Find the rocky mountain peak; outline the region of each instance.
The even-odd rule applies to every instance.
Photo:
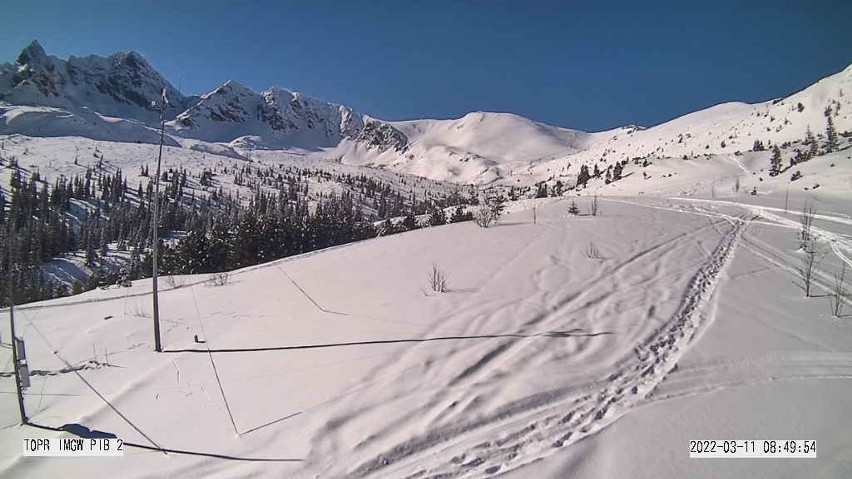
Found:
[[[16,64],[20,66],[28,65],[37,66],[42,64],[48,59],[45,51],[41,45],[37,40],[33,40],[30,44],[21,51],[16,60]]]
[[[158,101],[164,88],[172,104],[167,110],[167,116],[173,117],[185,109],[193,99],[183,95],[167,81],[137,52],[123,52],[104,57],[93,55],[82,57],[71,57],[66,60],[46,55],[44,48],[36,41],[32,41],[18,56],[14,64],[0,70],[0,99],[13,104],[67,108],[74,109],[84,107],[105,115],[156,123],[159,118],[159,110],[151,104]]]

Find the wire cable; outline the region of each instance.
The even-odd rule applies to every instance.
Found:
[[[307,298],[313,303],[315,307],[321,311],[326,313],[339,315],[344,316],[348,316],[348,314],[326,309],[320,305],[286,272],[280,264],[275,263],[275,265],[292,284]]]
[[[81,379],[104,403],[135,430],[158,449],[163,449],[155,441],[146,434],[128,418],[122,413],[107,399],[66,360],[60,355],[54,346],[41,331],[38,327],[37,328],[26,314],[21,314],[25,319],[40,336],[49,347],[54,355],[59,359]]]
[[[169,448],[155,447],[135,443],[126,441],[122,443],[127,446],[152,451],[182,455],[190,455],[208,457],[226,460],[254,462],[304,462],[304,459],[298,458],[261,458],[234,456],[222,454]],[[28,421],[25,425],[40,429],[58,432],[68,432],[79,436],[84,437],[71,431],[67,431],[66,429],[42,425]]]
[[[208,356],[212,366],[216,380],[218,384],[226,410],[228,414],[235,433],[239,436],[240,433],[237,427],[225,393],[220,378],[212,353],[210,349],[200,312],[193,286],[194,285],[189,285],[198,319],[207,349]]]

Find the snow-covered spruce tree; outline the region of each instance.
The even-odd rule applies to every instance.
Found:
[[[623,169],[626,163],[626,159],[624,162],[616,162],[616,163],[613,168],[613,174],[612,181],[616,181],[621,179],[623,174]]]
[[[580,211],[576,204],[577,203],[573,200],[572,199],[571,205],[568,210],[568,213],[574,216],[575,216],[579,215]]]
[[[429,226],[438,226],[447,224],[447,218],[445,213],[443,209],[438,207],[433,207],[429,215],[428,222]]]
[[[419,226],[415,217],[412,213],[408,213],[410,214],[406,215],[400,225],[403,229],[403,231],[409,231],[413,230],[418,229]]]
[[[450,223],[455,223],[467,221],[471,221],[474,219],[472,213],[465,210],[465,208],[461,206],[457,206],[456,210],[454,212],[451,216],[449,220]]]
[[[779,148],[776,144],[773,148],[773,152],[772,156],[770,160],[769,176],[777,176],[780,172],[782,160],[781,153]]]
[[[826,140],[825,149],[827,153],[837,151],[839,147],[837,133],[833,123],[832,117],[829,114],[827,117],[826,136]]]
[[[810,159],[818,155],[819,150],[819,146],[811,130],[808,127],[808,136],[806,137],[807,143],[809,147],[807,155],[808,159]]]
[[[577,177],[576,187],[585,187],[591,177],[588,167],[585,165],[580,166],[580,171]]]

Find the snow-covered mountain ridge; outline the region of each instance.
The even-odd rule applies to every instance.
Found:
[[[388,124],[359,113],[349,107],[326,102],[295,92],[278,88],[270,88],[259,94],[234,81],[229,81],[213,91],[202,96],[196,104],[180,114],[169,124],[176,135],[213,142],[230,142],[235,146],[251,149],[255,148],[276,149],[298,148],[309,150],[333,147],[345,139],[363,142],[369,147],[376,147],[381,151],[401,151],[407,147],[406,136]]]
[[[393,121],[378,120],[347,106],[328,102],[278,87],[256,92],[232,80],[201,96],[186,96],[179,92],[137,53],[119,53],[106,57],[90,56],[63,60],[47,55],[37,41],[27,46],[13,63],[0,65],[0,134],[21,134],[29,136],[78,136],[109,141],[153,143],[158,141],[156,102],[165,88],[171,104],[166,112],[171,145],[217,143],[248,157],[251,152],[270,151],[361,166],[373,166],[459,184],[532,183],[561,178],[565,184],[574,184],[580,165],[604,169],[633,158],[692,158],[708,154],[733,154],[752,150],[756,140],[767,147],[803,140],[810,129],[819,140],[830,115],[838,133],[852,131],[852,107],[849,94],[852,89],[852,66],[787,97],[755,104],[724,103],[648,128],[629,126],[593,133],[545,125],[511,113],[473,112],[457,119]]]
[[[165,89],[171,103],[167,110],[167,115],[174,116],[189,106],[196,98],[184,96],[166,80],[137,52],[116,53],[107,57],[92,55],[84,57],[70,57],[67,61],[48,55],[37,41],[33,41],[20,54],[13,64],[0,64],[0,99],[10,104],[44,106],[74,109],[84,107],[106,116],[126,118],[146,122],[157,122],[160,112],[151,104],[161,98],[161,92]]]
[[[596,133],[588,148],[576,155],[566,155],[562,158],[533,166],[532,172],[542,174],[546,171],[559,171],[570,164],[576,165],[601,161],[604,168],[613,162],[646,156],[692,158],[707,154],[716,155],[743,153],[753,149],[756,141],[760,141],[764,148],[804,140],[809,130],[823,142],[829,115],[836,131],[842,133],[852,131],[852,106],[849,94],[852,90],[852,64],[842,71],[823,79],[801,91],[784,98],[753,104],[735,102],[725,103],[691,113],[647,129],[622,129]]]
[[[153,142],[158,140],[148,130],[158,125],[161,94],[165,89],[169,102],[165,113],[171,136],[234,144],[246,149],[296,149],[315,150],[336,146],[343,138],[356,141],[371,149],[401,151],[408,145],[406,136],[387,123],[363,115],[348,107],[327,102],[279,88],[273,88],[257,93],[231,80],[203,96],[185,96],[166,80],[137,52],[116,53],[108,57],[90,56],[65,60],[47,55],[41,45],[34,41],[22,51],[13,64],[0,64],[0,99],[9,106],[45,107],[58,108],[62,111],[38,109],[40,125],[16,120],[22,113],[4,110],[2,133],[18,133],[30,136],[82,136],[103,140]],[[113,133],[116,118],[138,123],[128,127],[132,132]],[[86,120],[87,128],[80,128],[75,120],[95,111],[99,117]]]

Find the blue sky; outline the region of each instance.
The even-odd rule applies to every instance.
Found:
[[[299,1],[72,1],[4,0],[0,10],[0,60],[11,61],[33,39],[38,39],[49,53],[61,57],[132,50],[140,52],[183,93],[203,93],[232,78],[257,90],[277,85],[350,106],[381,119],[454,118],[473,110],[510,111],[545,123],[591,131],[633,123],[649,126],[723,101],[761,101],[792,93],[852,63],[852,2],[714,1],[629,2],[457,1]]]

